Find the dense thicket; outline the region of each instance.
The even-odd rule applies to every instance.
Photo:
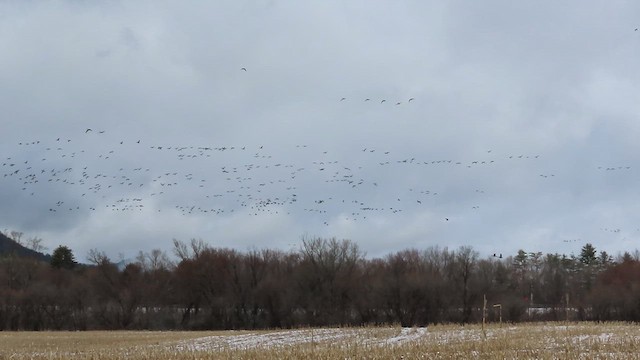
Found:
[[[241,252],[231,249],[210,247],[201,241],[174,242],[177,261],[173,261],[161,250],[139,254],[136,261],[120,268],[101,252],[93,250],[89,255],[92,266],[76,266],[68,248],[64,247],[55,258],[67,259],[51,263],[9,254],[0,259],[0,329],[15,330],[74,329],[226,329],[379,324],[424,325],[432,323],[481,321],[484,295],[488,301],[487,314],[490,321],[497,321],[500,307],[504,321],[555,320],[623,320],[640,321],[640,261],[628,253],[615,260],[604,252],[598,254],[591,244],[584,245],[579,256],[520,252],[510,257],[492,256],[483,260],[470,246],[453,250],[435,247],[424,250],[413,249],[396,252],[383,258],[367,259],[355,243],[345,240],[315,238],[304,240],[299,251],[256,250]]]

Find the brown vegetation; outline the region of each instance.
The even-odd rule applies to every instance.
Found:
[[[115,332],[0,332],[0,358],[23,359],[178,359],[401,359],[467,359],[471,358],[496,359],[532,358],[539,359],[640,359],[640,338],[636,326],[622,323],[586,323],[537,323],[502,326],[494,323],[484,329],[477,325],[456,326],[450,325],[421,328],[397,328],[380,327],[293,330],[289,331],[154,332],[119,331]]]
[[[482,320],[483,296],[488,299],[487,321],[497,321],[500,316],[507,322],[550,320],[640,320],[640,262],[628,254],[615,261],[603,251],[598,257],[594,248],[587,243],[579,257],[550,254],[518,252],[514,257],[490,257],[483,260],[471,247],[399,251],[383,258],[367,259],[355,243],[347,240],[305,238],[299,251],[253,250],[244,253],[229,249],[214,248],[195,240],[188,244],[175,240],[175,252],[179,260],[174,262],[161,250],[139,254],[136,261],[119,269],[105,254],[95,250],[88,254],[93,266],[78,265],[67,247],[62,247],[50,263],[9,254],[0,259],[0,330],[81,330],[142,329],[165,330],[260,329],[397,324],[407,327],[446,323],[474,323]],[[501,304],[502,315],[494,308],[493,304]]]

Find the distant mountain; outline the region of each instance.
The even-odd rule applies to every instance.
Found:
[[[21,245],[16,242],[0,232],[0,258],[7,256],[13,255],[21,257],[27,257],[46,262],[50,262],[52,256],[45,254],[32,250]]]

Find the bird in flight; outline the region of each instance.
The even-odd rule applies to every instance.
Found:
[[[91,128],[87,128],[85,131],[85,133],[91,132],[93,130]]]
[[[380,103],[383,103],[387,100],[384,99],[380,101],[382,102]]]
[[[248,70],[244,67],[242,67],[241,70],[246,72]]]
[[[414,98],[411,98],[407,101],[410,102],[414,100]]]
[[[344,98],[343,96],[340,101],[342,101],[346,100],[345,96]]]

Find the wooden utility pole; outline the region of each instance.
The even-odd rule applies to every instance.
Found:
[[[484,294],[483,297],[483,308],[482,329],[483,333],[486,339],[485,325],[486,319],[486,307],[487,303],[486,294]]]

